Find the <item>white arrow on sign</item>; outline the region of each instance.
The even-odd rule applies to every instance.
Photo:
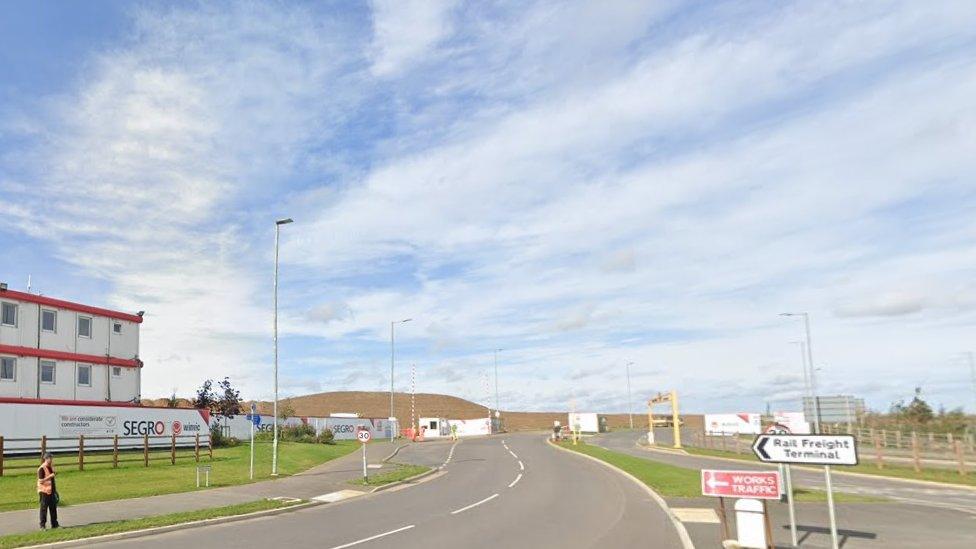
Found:
[[[858,461],[856,441],[853,435],[803,435],[781,434],[764,434],[756,437],[752,447],[754,453],[760,461],[771,463],[797,463],[823,465],[857,465]]]
[[[718,481],[713,478],[715,477],[710,477],[706,482],[709,488],[714,488],[718,486],[726,487],[729,486],[729,482]]]

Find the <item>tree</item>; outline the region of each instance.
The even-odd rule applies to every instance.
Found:
[[[166,398],[166,406],[169,408],[177,408],[179,404],[179,400],[176,395],[175,390],[167,400]]]
[[[926,401],[921,398],[921,387],[915,387],[915,395],[910,403],[906,406],[903,400],[893,404],[891,408],[891,413],[901,419],[909,423],[920,425],[927,424],[933,420],[935,416],[932,408]]]
[[[242,413],[242,401],[239,390],[234,389],[229,380],[226,376],[218,385],[220,391],[217,396],[216,408],[214,412],[216,415],[224,417],[232,417]]]
[[[283,404],[279,411],[279,421],[283,423],[285,421],[289,418],[295,416],[295,411],[293,407],[289,404]]]
[[[213,384],[212,380],[207,379],[197,391],[192,403],[195,408],[200,409],[206,409],[212,412],[214,411],[216,400],[217,400],[212,388]]]

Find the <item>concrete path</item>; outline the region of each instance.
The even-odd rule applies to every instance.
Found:
[[[447,463],[441,474],[413,487],[360,497],[338,506],[313,507],[277,516],[204,527],[103,544],[112,547],[162,548],[192,546],[358,548],[428,549],[435,547],[461,547],[468,549],[522,548],[599,549],[645,547],[668,549],[682,548],[674,525],[666,513],[642,488],[615,471],[583,457],[548,446],[543,435],[518,434],[463,440],[450,452],[451,445],[429,446],[425,443],[413,445],[400,452],[424,453],[424,458]],[[428,450],[440,447],[448,450],[449,460]]]
[[[971,548],[976,537],[976,491],[906,483],[882,478],[834,475],[834,483],[838,490],[894,498],[888,503],[842,503],[837,505],[838,526],[843,548]],[[692,469],[706,468],[750,470],[770,468],[761,464],[737,462],[671,452],[652,451],[636,446],[637,433],[620,431],[594,437],[587,441],[621,453]],[[683,521],[697,547],[716,547],[720,537],[720,528],[717,522],[697,522],[705,518],[716,518],[717,500],[716,498],[665,498],[674,510],[690,509],[702,511],[686,513],[691,520]],[[797,520],[801,547],[830,547],[826,503],[798,503]],[[770,507],[777,547],[791,547],[788,511],[786,504],[773,503]],[[794,470],[794,485],[820,489],[824,488],[822,474]],[[735,523],[729,500],[729,518]]]
[[[322,464],[297,475],[282,477],[276,480],[261,481],[249,484],[138,498],[75,505],[59,508],[59,518],[62,527],[137,518],[245,503],[266,498],[285,497],[308,499],[339,490],[356,490],[366,492],[368,488],[353,485],[348,482],[362,477],[361,452],[355,452]],[[0,513],[0,535],[28,532],[38,529],[38,511],[33,509]],[[395,450],[396,446],[388,441],[371,442],[368,449],[368,464],[379,464]],[[384,469],[370,469],[370,474],[379,473]],[[403,459],[398,452],[397,461]],[[403,453],[409,460],[410,453]],[[387,470],[393,466],[386,464]]]

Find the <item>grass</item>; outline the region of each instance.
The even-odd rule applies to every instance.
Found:
[[[409,465],[399,464],[396,469],[385,473],[369,476],[367,482],[361,479],[349,482],[353,484],[364,486],[380,486],[403,480],[420,474],[429,471],[429,467],[417,465]]]
[[[666,497],[682,497],[689,498],[702,497],[700,471],[657,462],[605,449],[601,447],[581,443],[575,446],[570,442],[562,442],[561,446],[568,449],[594,457],[617,467],[633,475],[660,495]],[[826,501],[826,493],[818,490],[794,487],[794,499],[799,502],[819,502]],[[835,501],[853,503],[881,502],[886,500],[872,496],[835,492]]]
[[[168,452],[154,454],[148,468],[143,466],[141,452],[119,455],[136,461],[121,463],[118,469],[113,469],[110,463],[88,465],[86,456],[85,471],[78,471],[76,466],[66,465],[60,467],[56,456],[57,487],[62,499],[61,506],[190,491],[196,490],[196,462],[192,459],[178,459],[176,465],[170,465]],[[278,466],[280,475],[292,475],[356,450],[359,445],[352,441],[341,441],[334,445],[290,443],[280,443]],[[5,460],[5,466],[21,460],[32,468],[5,472],[5,476],[0,477],[0,511],[6,511],[33,508],[37,506],[35,475],[37,459]],[[215,449],[212,463],[202,452],[200,465],[211,465],[211,487],[229,486],[249,483],[249,445]],[[270,479],[272,451],[270,444],[255,444],[255,481]]]
[[[855,466],[835,466],[833,470],[839,472],[850,472],[880,476],[937,482],[963,485],[976,486],[976,474],[961,476],[954,469],[942,469],[936,468],[924,469],[920,472],[915,472],[914,468],[898,464],[885,463],[884,469],[878,469],[875,464],[863,462]],[[746,461],[757,461],[754,455],[748,454],[738,454],[734,452],[713,449],[693,447],[684,447],[690,454],[728,458]]]
[[[261,500],[248,503],[195,511],[177,513],[127,520],[98,523],[75,527],[69,527],[28,533],[8,535],[0,537],[0,548],[10,548],[80,539],[104,535],[165,526],[221,517],[238,515],[290,506],[301,502],[285,502],[270,500]]]

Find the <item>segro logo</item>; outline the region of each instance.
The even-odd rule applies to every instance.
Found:
[[[163,435],[165,431],[165,424],[161,421],[154,421],[150,420],[140,421],[123,421],[123,436],[144,435]]]

